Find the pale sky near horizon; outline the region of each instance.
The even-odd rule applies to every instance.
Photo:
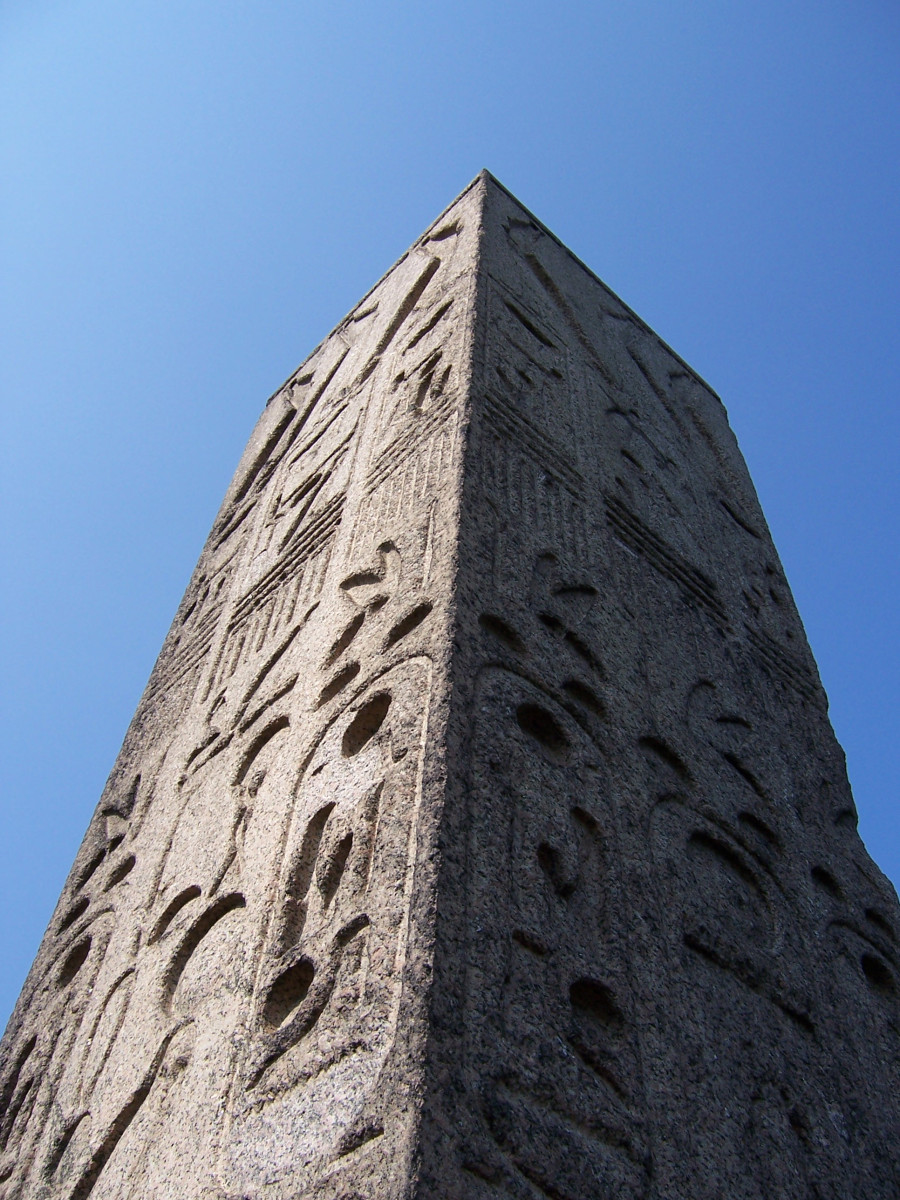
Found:
[[[900,737],[900,645],[897,601],[900,506],[897,315],[900,310],[900,9],[886,0],[750,1],[512,3],[306,3],[283,0],[6,0],[0,6],[0,255],[3,536],[3,789],[0,795],[0,1020],[10,1011],[242,447],[267,396],[483,166],[493,172],[717,390],[729,410],[820,668],[871,854],[896,884],[900,879],[900,838],[894,758]]]

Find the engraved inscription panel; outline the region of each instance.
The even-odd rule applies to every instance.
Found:
[[[244,1188],[278,1182],[301,1186],[323,1162],[351,1151],[383,1131],[378,1078],[395,1031],[408,931],[406,907],[411,881],[431,669],[428,659],[413,659],[380,675],[331,722],[309,757],[297,789],[278,885],[254,987],[254,1000],[234,1086],[235,1106],[229,1123],[227,1159],[221,1169],[233,1188]]]
[[[614,933],[610,906],[615,894],[616,844],[597,748],[563,708],[532,682],[505,669],[486,668],[476,690],[472,769],[469,923],[469,1070],[479,1076],[483,1119],[494,1139],[498,1173],[515,1172],[546,1194],[574,1200],[599,1188],[631,1196],[646,1195],[649,1180],[639,1047],[628,982],[628,968]]]

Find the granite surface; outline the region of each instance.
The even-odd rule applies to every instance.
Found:
[[[815,664],[744,463],[717,395],[493,178],[482,173],[273,396],[254,431],[156,665],[8,1028],[0,1053],[0,1199],[5,1200],[505,1200],[896,1200],[900,1191],[900,911],[892,887],[867,856]]]

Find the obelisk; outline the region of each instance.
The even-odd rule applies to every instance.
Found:
[[[480,175],[269,400],[244,454],[128,733],[9,1026],[0,1056],[0,1199],[5,1200],[701,1200],[895,1200],[900,1193],[900,915],[894,891],[866,853],[819,677],[759,504],[721,403],[709,387],[488,173]]]

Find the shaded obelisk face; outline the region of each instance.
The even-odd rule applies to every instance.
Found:
[[[717,398],[649,330],[508,197],[493,191],[487,201],[480,317],[488,331],[478,343],[460,535],[460,625],[454,671],[457,706],[449,735],[458,764],[446,810],[446,843],[463,842],[437,912],[466,909],[465,966],[445,957],[436,991],[465,996],[463,1021],[436,995],[434,1079],[450,1078],[461,1054],[460,1091],[434,1091],[423,1195],[573,1199],[592,1194],[716,1199],[893,1194],[898,1164],[895,1082],[899,1068],[898,904],[859,841],[842,758],[828,723],[825,697],[753,490]]]

